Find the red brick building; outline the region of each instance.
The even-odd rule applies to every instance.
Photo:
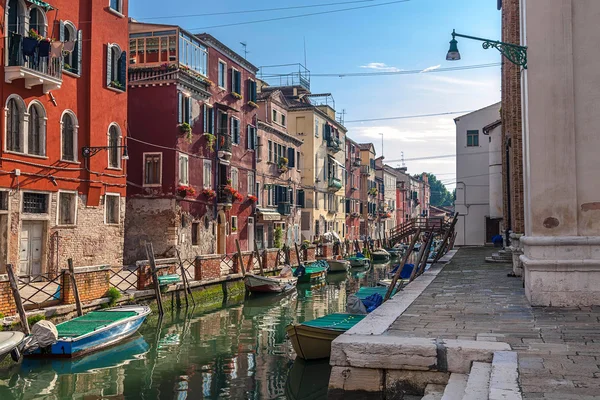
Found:
[[[346,136],[346,150],[345,175],[346,217],[346,226],[347,228],[346,239],[353,240],[361,239],[360,225],[363,218],[361,195],[362,186],[361,183],[361,157],[359,144]]]
[[[161,25],[130,22],[131,65],[129,74],[131,91],[129,105],[131,169],[129,173],[125,252],[128,262],[145,257],[143,242],[151,241],[157,254],[168,254],[176,246],[186,259],[201,254],[235,252],[235,239],[239,239],[242,250],[249,249],[253,227],[254,202],[249,197],[255,192],[256,100],[255,67],[210,35],[194,35],[174,25]]]
[[[75,265],[118,264],[122,263],[123,230],[126,178],[126,163],[122,160],[127,128],[127,101],[126,84],[128,31],[127,0],[99,2],[63,0],[40,1],[8,0],[1,5],[4,17],[3,65],[2,101],[6,110],[2,115],[3,141],[1,149],[0,198],[0,264],[13,263],[21,274],[33,275],[56,271],[66,267],[67,258],[73,258]]]

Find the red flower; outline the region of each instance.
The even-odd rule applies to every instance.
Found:
[[[202,192],[203,195],[209,199],[216,197],[216,193],[214,190],[210,189],[204,189]]]
[[[244,200],[243,199],[242,193],[241,195],[240,193],[236,191],[233,195],[234,200],[240,201]]]
[[[257,202],[258,199],[257,196],[252,195],[248,195],[248,199],[252,202]]]
[[[184,197],[190,196],[194,196],[196,193],[195,189],[193,187],[189,186],[179,185],[177,188],[177,192]]]

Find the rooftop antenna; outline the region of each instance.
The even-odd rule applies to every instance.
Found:
[[[243,46],[244,50],[244,58],[247,59],[247,55],[249,52],[247,50],[247,43],[245,42],[241,42],[239,43]]]
[[[403,150],[401,153],[401,159],[402,167],[405,167],[404,154]]]
[[[344,123],[346,111],[345,109],[342,109],[342,111],[337,113],[338,115],[338,122],[342,125],[344,125]]]

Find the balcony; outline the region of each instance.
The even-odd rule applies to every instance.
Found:
[[[39,57],[39,47],[36,48],[34,55],[30,56],[24,56],[22,43],[26,40],[34,40],[30,38],[17,36],[12,36],[6,37],[6,49],[8,49],[7,62],[5,69],[5,83],[11,83],[15,80],[21,79],[25,79],[25,88],[31,89],[35,86],[42,85],[42,90],[44,94],[54,90],[60,89],[62,82],[62,58]]]
[[[353,160],[352,165],[355,167],[360,167],[361,165],[361,160],[358,158]]]
[[[225,161],[230,161],[232,157],[232,137],[228,134],[218,134],[218,157]]]
[[[227,207],[231,207],[233,202],[233,195],[230,190],[226,190],[227,185],[220,185],[217,191],[217,201],[218,205],[226,206]]]
[[[176,63],[168,66],[148,66],[130,67],[128,72],[129,82],[134,84],[163,83],[168,83],[175,82],[182,85],[198,94],[202,98],[208,98],[211,96],[209,89],[211,82],[206,78],[192,71],[184,69],[184,67],[179,68]]]
[[[354,212],[349,215],[353,218],[359,218],[360,216],[361,215],[357,212]]]
[[[279,202],[278,205],[278,213],[281,215],[285,216],[289,216],[291,213],[291,204],[288,202]]]
[[[341,180],[336,178],[330,177],[328,183],[328,190],[332,192],[335,192],[341,189],[342,188],[342,184]]]
[[[341,148],[341,141],[339,138],[331,137],[327,139],[327,148],[334,153],[340,152]]]
[[[370,167],[372,166],[366,165],[362,165],[361,168],[361,174],[364,175],[370,175],[375,171]]]

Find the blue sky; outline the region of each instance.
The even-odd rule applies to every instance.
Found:
[[[349,0],[302,0],[290,1],[262,0],[255,2],[232,0],[217,2],[174,0],[167,2],[156,0],[130,0],[130,16],[141,21],[176,24],[194,32],[207,32],[243,55],[243,49],[239,42],[248,42],[248,60],[257,66],[304,62],[303,44],[306,40],[308,69],[313,73],[345,73],[453,67],[501,62],[500,54],[494,50],[482,50],[480,42],[459,39],[462,61],[447,62],[445,58],[452,29],[464,34],[500,40],[500,12],[496,8],[496,0],[411,0],[407,2],[293,19],[206,29],[210,26],[387,3],[394,0],[376,0],[322,7],[240,14],[150,20],[145,18],[273,8],[343,2]],[[361,77],[312,77],[310,90],[314,93],[330,92],[335,97],[337,112],[345,108],[347,121],[354,120],[479,109],[500,100],[500,67],[426,74]],[[384,156],[395,167],[403,152],[406,159],[451,154],[455,153],[454,115],[435,117],[346,124],[352,138],[360,142],[369,141],[376,143],[377,153],[381,153],[381,137],[378,133],[384,133]],[[452,186],[456,161],[452,158],[406,161],[409,173],[432,172]]]

